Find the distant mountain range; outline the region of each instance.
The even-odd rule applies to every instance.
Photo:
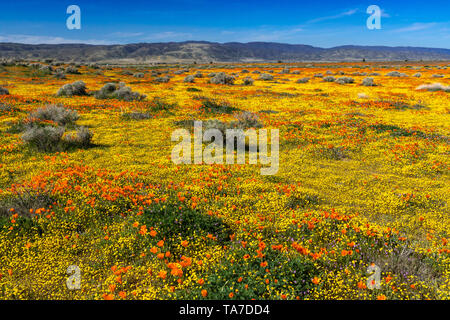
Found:
[[[422,61],[450,60],[450,49],[410,47],[362,46],[340,46],[327,49],[305,45],[299,45],[263,42],[239,43],[235,42],[227,43],[220,43],[197,41],[189,41],[187,42],[151,43],[141,43],[121,45],[56,44],[45,44],[35,45],[12,43],[0,43],[0,58],[11,58],[35,60],[48,59],[71,62],[133,63],[168,62],[185,62],[191,63],[195,61],[199,63],[212,62],[272,62],[281,61],[285,62],[304,61],[360,61],[364,60],[369,61]]]

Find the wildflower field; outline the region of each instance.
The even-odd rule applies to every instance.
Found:
[[[0,299],[401,299],[448,299],[450,295],[450,213],[449,208],[450,66],[448,62],[315,63],[168,65],[138,66],[56,65],[41,63],[5,63],[0,66]],[[171,159],[173,130],[192,127],[193,119],[224,127],[236,122],[246,127],[279,129],[279,171],[274,175],[260,175],[262,165],[174,164]],[[81,283],[74,291],[68,285],[70,265],[78,267]],[[380,271],[378,284],[372,277],[368,269]]]

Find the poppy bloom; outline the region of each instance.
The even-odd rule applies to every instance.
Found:
[[[153,247],[150,249],[150,253],[151,252],[155,254],[157,253],[159,249],[155,247]]]
[[[208,294],[207,290],[203,289],[201,292],[201,295],[204,297],[206,297]]]
[[[102,296],[104,300],[114,300],[114,296],[111,294],[103,294]]]
[[[317,285],[320,281],[320,278],[316,277],[315,276],[312,280],[312,284],[313,283]]]
[[[359,289],[365,289],[366,287],[366,285],[363,281],[359,281],[357,285]]]

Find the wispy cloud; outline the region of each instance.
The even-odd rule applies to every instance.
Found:
[[[113,32],[115,33],[111,33],[110,36],[120,38],[125,38],[138,37],[144,35],[144,33],[142,32]]]
[[[389,18],[392,16],[388,13],[383,9],[381,9],[381,17],[385,18]]]
[[[314,19],[308,21],[308,23],[315,23],[329,20],[333,20],[345,17],[351,16],[357,13],[358,11],[358,9],[353,9],[331,16],[327,16],[321,17]]]
[[[411,32],[424,30],[429,29],[436,26],[438,24],[436,23],[415,23],[409,26],[393,30],[393,32],[400,32],[398,33],[407,32]]]
[[[89,39],[85,40],[77,39],[69,39],[61,37],[49,36],[42,36],[19,34],[13,34],[9,35],[0,35],[0,42],[9,42],[29,44],[61,44],[78,43],[102,45],[107,44],[112,44],[110,41],[104,40]]]

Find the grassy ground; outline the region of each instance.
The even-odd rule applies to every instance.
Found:
[[[11,93],[0,98],[0,299],[417,299],[447,299],[449,295],[449,151],[449,92],[416,90],[419,85],[437,82],[450,86],[448,63],[386,65],[378,64],[343,64],[291,65],[290,74],[280,74],[280,65],[193,66],[185,75],[173,74],[179,67],[173,66],[154,69],[172,76],[168,83],[158,83],[149,69],[130,68],[131,74],[144,71],[143,79],[123,74],[123,68],[80,68],[81,75],[70,75],[64,80],[37,73],[25,66],[7,66],[0,70],[0,85]],[[261,176],[259,165],[175,165],[170,158],[172,147],[171,135],[183,120],[219,120],[229,123],[240,110],[256,113],[265,129],[280,129],[280,168],[275,176]],[[72,147],[50,152],[42,152],[23,142],[18,127],[27,114],[48,104],[60,104],[79,113],[76,126],[87,126],[94,135],[91,146],[82,148]],[[107,83],[123,81],[135,91],[148,96],[142,101],[99,100],[92,96],[57,97],[56,93],[62,85],[82,79],[91,93]],[[209,84],[207,74],[220,71],[240,74],[233,85]],[[326,82],[313,75],[329,71],[337,78],[339,70],[356,81],[352,84]],[[81,272],[81,289],[67,289],[67,268],[75,264]],[[203,108],[204,98],[214,99],[239,111],[229,112],[209,112]],[[373,264],[380,268],[380,289],[371,290],[367,268]],[[361,86],[366,74],[376,72],[373,87]],[[272,72],[273,81],[261,81],[255,71]],[[204,74],[193,83],[182,82],[185,77],[198,71]],[[136,121],[123,115],[143,112],[149,116]],[[390,77],[385,75],[395,69],[408,77]],[[241,85],[247,75],[256,80],[252,86]],[[302,77],[312,78],[308,83],[295,83]],[[433,74],[444,74],[445,78],[435,79]],[[412,77],[419,71],[422,77]]]

